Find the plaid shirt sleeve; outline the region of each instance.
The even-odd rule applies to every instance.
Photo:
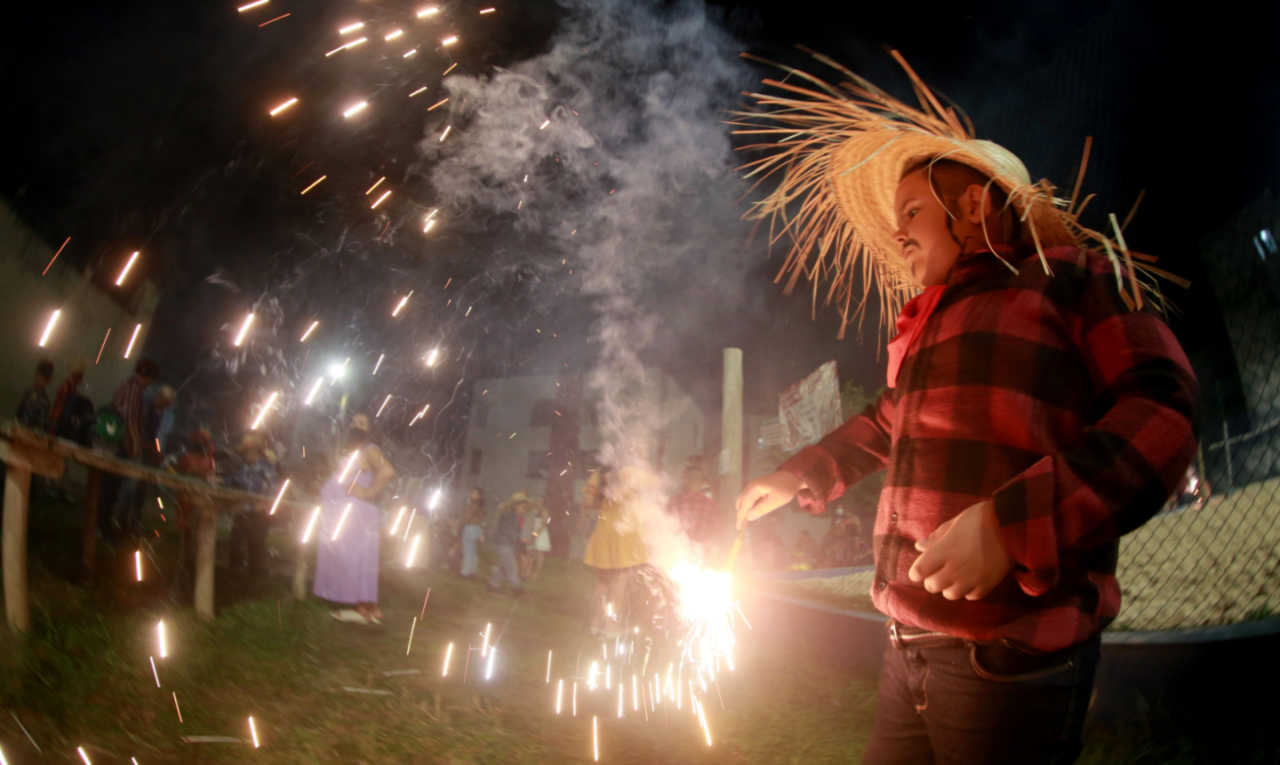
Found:
[[[1002,541],[1014,564],[1014,575],[1023,592],[1034,597],[1048,592],[1059,579],[1059,552],[1097,548],[1142,525],[1158,511],[1182,477],[1196,447],[1194,420],[1197,384],[1186,356],[1165,323],[1150,311],[1130,311],[1120,303],[1111,271],[1095,268],[1083,286],[1073,332],[1102,405],[1100,418],[1083,430],[1083,437],[1068,449],[1042,457],[995,491],[993,498]]]
[[[847,421],[816,444],[802,450],[778,468],[802,479],[807,486],[796,498],[801,507],[816,515],[825,512],[827,502],[837,499],[851,486],[866,476],[888,465],[891,445],[891,424],[896,403],[895,389],[887,389],[859,415]]]

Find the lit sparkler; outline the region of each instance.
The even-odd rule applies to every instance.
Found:
[[[279,395],[279,391],[273,391],[269,396],[267,400],[258,413],[251,426],[250,430],[257,430],[260,426],[266,415],[275,403]]]
[[[392,394],[387,394],[386,398],[377,411],[375,415],[375,420],[379,417],[392,398]]]
[[[368,105],[367,101],[362,100],[348,107],[343,113],[343,117],[348,119],[366,109]]]
[[[130,356],[142,326],[142,323],[137,323],[133,331],[129,342],[124,353],[123,358],[127,360]]]
[[[136,580],[140,583],[143,579],[142,568],[141,551],[136,549],[134,556],[135,560]]]
[[[363,21],[357,21],[340,28],[338,30],[339,35],[345,35],[360,30],[365,26]]]
[[[128,274],[136,262],[140,255],[140,251],[134,251],[119,274],[115,282],[116,287],[122,286]]]
[[[242,13],[268,4],[269,0],[254,0],[254,1],[238,7],[236,11]]]
[[[296,97],[292,97],[272,108],[269,112],[270,117],[274,117],[290,108],[298,103],[299,99]]]
[[[321,506],[317,505],[315,507],[302,536],[300,542],[305,545],[309,540],[313,532],[319,518],[321,510]]]
[[[367,37],[362,37],[355,39],[325,53],[325,57],[330,57],[341,51],[359,46],[367,41]]]
[[[331,537],[331,542],[336,542],[353,505],[353,503],[347,503],[344,508],[335,527],[334,531]]]
[[[274,515],[284,496],[286,491],[290,485],[291,479],[286,478],[274,500],[271,506],[268,514],[269,516]]]
[[[168,654],[168,649],[166,635],[165,625],[163,620],[159,620],[156,627],[157,635],[158,654],[161,659],[167,658]]]
[[[393,537],[397,534],[401,522],[408,507],[402,505],[398,512],[396,517],[388,534],[388,536]]]
[[[255,318],[255,313],[249,312],[243,321],[233,343],[233,347],[240,347],[250,328]]]
[[[447,675],[454,647],[454,645],[451,641],[448,645],[446,650],[442,668],[442,677],[447,677]]]
[[[375,209],[379,206],[390,196],[392,192],[388,189],[381,194],[372,204],[370,209]]]
[[[61,309],[55,309],[51,314],[42,333],[38,343],[38,347],[44,348],[61,314]]]
[[[305,343],[306,341],[319,325],[319,320],[314,320],[309,326],[308,328],[300,338],[299,343]]]
[[[421,534],[416,534],[414,538],[406,559],[405,566],[406,569],[412,568],[421,539]]]
[[[319,177],[300,192],[300,195],[304,195],[313,189],[327,178],[327,175],[322,175]]]
[[[307,396],[304,400],[305,405],[311,405],[324,382],[325,378],[322,376],[316,380]]]
[[[252,744],[255,749],[260,747],[260,743],[253,716],[248,716],[248,723],[251,735]]]

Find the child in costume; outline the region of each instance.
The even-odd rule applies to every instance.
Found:
[[[1108,234],[1084,228],[1076,199],[1058,200],[1048,182],[1032,183],[1023,162],[1002,146],[973,138],[972,127],[942,105],[896,53],[922,104],[912,108],[844,69],[850,81],[839,89],[802,72],[774,85],[784,93],[755,95],[762,110],[740,116],[741,132],[783,138],[752,166],[760,175],[780,174],[778,185],[756,208],[755,216],[782,222],[794,243],[783,273],[834,276],[827,298],[840,302],[845,322],[857,318],[872,290],[897,327],[888,349],[888,389],[866,410],[742,491],[737,506],[739,527],[795,500],[816,513],[868,473],[888,469],[875,520],[873,602],[890,620],[876,722],[863,762],[1057,763],[1075,760],[1099,654],[1100,632],[1119,613],[1120,589],[1115,576],[1119,537],[1149,520],[1178,484],[1194,452],[1197,385],[1186,356],[1152,305],[1161,305],[1150,257],[1129,251],[1113,215]]]

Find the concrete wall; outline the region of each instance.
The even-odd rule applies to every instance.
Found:
[[[55,363],[54,377],[49,390],[51,400],[76,357],[88,360],[84,391],[97,406],[108,401],[118,384],[129,376],[143,348],[159,293],[150,282],[142,286],[136,313],[127,311],[121,303],[92,283],[88,272],[79,270],[61,256],[44,277],[41,273],[56,250],[25,225],[8,205],[0,201],[0,306],[0,340],[6,349],[0,357],[0,418],[12,418],[22,393],[31,384],[37,359],[47,357]],[[63,311],[44,349],[36,346],[51,313],[59,307]],[[121,358],[136,323],[143,324],[129,360]],[[111,331],[99,365],[93,365],[108,327]],[[68,249],[80,244],[73,240]]]

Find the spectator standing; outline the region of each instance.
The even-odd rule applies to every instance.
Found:
[[[129,459],[144,457],[154,465],[158,460],[143,452],[151,446],[151,439],[147,437],[147,402],[143,399],[146,390],[158,376],[158,366],[151,359],[141,359],[136,366],[134,374],[120,385],[113,396],[111,405],[120,418],[124,430],[117,455]],[[111,510],[102,516],[104,537],[112,538],[119,532],[128,536],[136,534],[141,511],[141,499],[139,495],[139,478],[112,476],[106,483],[104,494],[112,500],[106,504]]]
[[[143,420],[145,412],[143,395],[146,390],[158,377],[158,367],[155,362],[149,359],[142,359],[136,364],[134,374],[119,386],[112,397],[111,404],[121,419],[124,429],[123,439],[120,448],[121,457],[137,458],[142,450],[143,432]]]
[[[47,392],[54,370],[53,362],[47,359],[41,359],[36,366],[33,385],[23,393],[16,414],[18,422],[32,429],[47,430],[49,426],[51,405]]]
[[[256,581],[264,572],[267,558],[266,539],[268,529],[267,506],[264,501],[243,502],[233,519],[230,542],[230,560],[232,569],[243,569],[250,580]],[[242,437],[237,449],[242,461],[240,465],[227,481],[229,486],[255,494],[268,495],[275,489],[277,476],[273,458],[266,446],[265,436],[261,432],[251,431]]]
[[[78,395],[87,365],[87,360],[80,358],[72,366],[67,377],[59,387],[55,395],[50,414],[48,425],[49,432],[55,435],[61,435],[60,429],[63,413],[67,410],[69,402]]]
[[[510,586],[517,595],[522,591],[516,557],[517,547],[521,540],[521,530],[523,517],[530,503],[525,491],[518,491],[499,507],[499,515],[492,541],[496,558],[492,569],[489,585],[490,591],[497,591],[504,583]]]
[[[461,545],[462,549],[460,574],[465,578],[473,577],[477,573],[478,567],[478,546],[484,537],[484,523],[485,517],[483,492],[479,489],[474,489],[468,502],[468,506],[464,512],[463,527],[461,533]]]
[[[528,548],[527,553],[527,565],[524,575],[525,579],[531,581],[535,580],[539,577],[547,555],[551,548],[550,534],[549,530],[550,516],[549,511],[540,504],[534,504],[525,535],[525,540]]]

